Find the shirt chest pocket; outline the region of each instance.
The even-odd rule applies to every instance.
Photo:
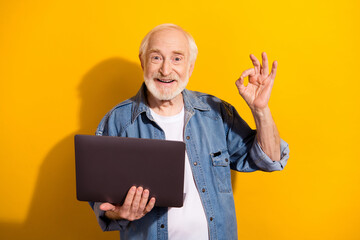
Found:
[[[230,163],[230,159],[229,154],[227,150],[222,150],[211,153],[212,167],[212,171],[215,178],[215,181],[218,187],[219,192],[223,192],[228,193],[232,191],[231,182]]]

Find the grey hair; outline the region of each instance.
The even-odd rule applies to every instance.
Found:
[[[146,53],[148,45],[149,40],[152,34],[165,29],[176,29],[182,31],[185,35],[188,41],[190,54],[189,59],[190,59],[189,64],[195,62],[198,53],[198,49],[194,39],[190,34],[177,25],[169,23],[165,23],[167,24],[162,24],[155,27],[149,32],[146,35],[143,39],[140,45],[139,52],[139,56],[144,63],[144,54]]]

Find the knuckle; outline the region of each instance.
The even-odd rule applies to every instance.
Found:
[[[125,209],[130,208],[131,204],[127,202],[125,202],[122,207],[123,208],[127,208]]]
[[[129,220],[130,215],[125,213],[126,214],[122,213],[124,214],[118,214],[118,215],[120,218]]]
[[[132,209],[138,209],[139,208],[139,204],[137,203],[135,203],[132,205]]]

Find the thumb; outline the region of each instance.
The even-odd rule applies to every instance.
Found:
[[[115,206],[109,203],[104,203],[99,206],[100,210],[105,211],[111,211],[115,210]]]
[[[240,77],[235,83],[237,87],[240,94],[241,95],[242,95],[246,87],[244,85],[244,81],[243,77]]]

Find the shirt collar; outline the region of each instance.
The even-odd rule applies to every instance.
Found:
[[[144,82],[141,87],[136,96],[133,97],[134,102],[132,108],[132,116],[131,121],[134,122],[135,120],[141,113],[146,112],[149,118],[151,119],[151,116],[149,107],[147,103],[147,99],[146,86]],[[184,89],[182,93],[183,94],[184,104],[185,111],[194,112],[194,108],[195,109],[202,111],[206,111],[210,110],[210,107],[199,99],[193,92],[186,89]]]

